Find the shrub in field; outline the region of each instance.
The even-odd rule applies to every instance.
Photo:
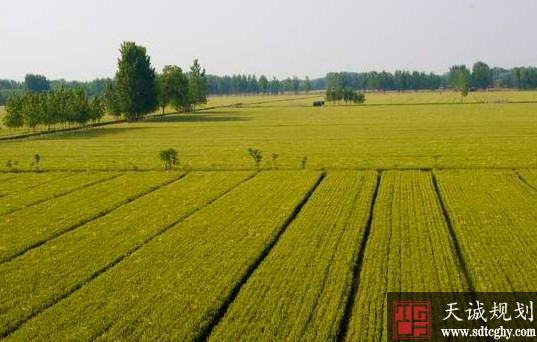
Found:
[[[271,157],[273,166],[274,169],[278,168],[277,167],[277,159],[279,158],[279,154],[275,153],[273,153]]]
[[[253,159],[257,169],[261,168],[260,167],[260,164],[263,158],[262,153],[260,150],[251,148],[248,148],[248,152],[249,154],[252,158]]]
[[[160,151],[159,156],[161,160],[164,164],[166,170],[172,170],[179,163],[178,158],[178,153],[175,149],[171,148],[168,149]]]
[[[40,168],[40,163],[41,159],[40,155],[36,153],[31,163],[30,164],[31,167],[35,167],[38,171]]]
[[[305,169],[306,168],[307,160],[307,156],[304,156],[301,160],[301,165],[302,169]]]

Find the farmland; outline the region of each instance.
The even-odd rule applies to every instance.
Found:
[[[328,106],[324,108],[311,108],[311,98],[306,98],[304,104],[294,106],[291,102],[273,102],[245,108],[217,108],[196,113],[176,114],[135,123],[111,125],[83,131],[17,141],[1,141],[0,146],[0,170],[28,170],[35,154],[40,154],[42,166],[48,170],[162,170],[162,165],[158,158],[158,152],[163,149],[174,148],[179,151],[180,168],[199,170],[251,169],[254,165],[245,150],[251,147],[259,149],[266,154],[261,166],[266,169],[272,167],[269,158],[272,153],[278,154],[277,167],[289,169],[300,169],[302,157],[307,157],[307,166],[312,169],[476,168],[537,168],[537,121],[534,114],[537,110],[537,103],[434,104],[414,105]],[[506,92],[506,96],[534,96],[535,92]],[[7,161],[18,162],[13,167],[6,166]],[[249,101],[247,95],[242,101]]]
[[[536,291],[537,142],[536,92],[504,92],[471,93],[461,105],[456,93],[369,94],[367,106],[309,106],[319,94],[274,96],[214,97],[205,106],[214,108],[192,113],[183,113],[67,133],[0,142],[0,341],[107,341],[160,340],[201,341],[386,341],[385,301],[388,292]],[[179,151],[179,166],[166,172],[157,152],[170,147]],[[248,147],[261,149],[264,157],[258,170],[247,152]],[[42,157],[38,166],[30,164],[36,152]]]

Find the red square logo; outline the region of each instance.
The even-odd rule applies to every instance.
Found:
[[[431,317],[430,313],[431,307],[431,301],[393,301],[393,339],[431,339],[430,321]]]

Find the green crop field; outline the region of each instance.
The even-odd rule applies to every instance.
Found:
[[[447,92],[370,93],[366,105],[312,107],[312,101],[323,98],[323,94],[266,96],[212,96],[202,111],[150,117],[142,121],[11,140],[0,140],[0,341],[136,341],[140,340],[213,341],[387,341],[386,300],[388,292],[536,291],[537,221],[537,91],[471,92],[461,105],[458,93]],[[165,171],[158,152],[169,147],[178,150],[179,165],[173,171]],[[258,170],[247,149],[259,149],[263,156]]]
[[[246,151],[250,147],[259,149],[266,155],[261,165],[263,169],[276,167],[295,169],[300,168],[302,158],[307,156],[307,167],[312,169],[445,168],[537,168],[537,103],[511,103],[348,106],[328,106],[324,108],[312,108],[310,98],[302,98],[303,104],[294,106],[295,101],[269,102],[264,105],[241,108],[217,108],[196,113],[179,114],[153,118],[137,123],[111,125],[79,132],[53,135],[38,139],[0,141],[0,170],[8,170],[6,163],[11,160],[17,162],[15,169],[31,169],[30,163],[36,153],[40,155],[42,167],[51,170],[158,170],[163,168],[157,154],[161,149],[174,148],[179,152],[180,168],[206,170],[251,169],[255,166]],[[503,92],[504,96],[535,96],[536,92]],[[270,157],[274,152],[280,157],[272,164]],[[489,96],[498,96],[494,91]]]

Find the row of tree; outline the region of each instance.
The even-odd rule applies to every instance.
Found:
[[[82,89],[68,89],[60,88],[51,91],[41,92],[28,92],[18,95],[14,95],[9,98],[6,107],[6,114],[2,119],[4,126],[17,129],[17,128],[26,127],[34,129],[39,125],[50,127],[56,125],[85,125],[90,122],[97,122],[104,116],[104,108],[102,103],[100,97],[88,98]]]
[[[20,82],[9,80],[0,80],[0,105],[4,105],[9,97],[12,95],[22,95],[25,91],[36,92],[47,91],[62,88],[67,89],[65,90],[82,88],[88,97],[92,97],[102,95],[106,82],[111,80],[108,78],[100,78],[90,81],[85,82],[81,81],[67,81],[63,79],[55,80],[48,80],[44,75],[30,74],[26,74],[24,82]]]
[[[347,87],[358,90],[381,91],[393,90],[397,91],[414,90],[432,90],[444,88],[454,89],[466,92],[473,88],[478,89],[485,89],[493,87],[500,88],[537,89],[537,68],[531,67],[518,67],[510,70],[498,68],[490,68],[485,62],[476,62],[470,71],[466,65],[455,65],[451,67],[448,73],[441,75],[413,71],[397,70],[393,73],[384,71],[380,72],[353,73],[349,72],[333,73],[327,74],[326,79],[327,89],[334,87]]]
[[[53,89],[50,82],[43,76],[30,74],[26,76],[24,91],[18,94],[11,94],[6,105],[7,114],[4,119],[5,126],[14,128],[25,126],[34,128],[38,125],[50,126],[58,124],[86,124],[91,121],[99,121],[105,112],[117,116],[123,116],[130,121],[135,121],[154,111],[160,106],[164,113],[166,106],[173,106],[176,110],[187,111],[195,110],[196,106],[206,102],[207,84],[205,72],[196,59],[186,75],[179,66],[166,66],[160,75],[155,72],[145,48],[132,42],[125,42],[121,45],[116,78],[99,81],[98,94],[88,95],[86,89],[76,85],[63,84]]]
[[[308,92],[312,90],[322,90],[325,86],[324,79],[320,79],[310,80],[307,75],[303,80],[296,77],[279,80],[274,77],[269,80],[264,74],[259,77],[253,75],[236,75],[228,76],[219,76],[209,75],[207,78],[207,90],[210,95],[228,95],[232,94],[247,95],[256,95],[260,94],[265,95],[276,95],[286,93]]]
[[[207,82],[205,71],[199,64],[196,58],[189,72],[185,74],[180,67],[171,65],[165,66],[161,74],[157,74],[151,64],[150,58],[147,54],[145,47],[138,46],[133,42],[124,42],[120,48],[121,57],[118,62],[118,70],[114,81],[110,80],[105,83],[103,91],[103,100],[108,113],[118,116],[123,115],[128,121],[135,121],[161,107],[164,114],[166,107],[171,105],[178,111],[192,111],[199,105],[207,102]]]
[[[333,87],[326,90],[325,97],[326,101],[333,103],[337,103],[339,104],[342,100],[346,105],[351,104],[363,104],[365,101],[365,94],[357,92],[351,88]]]

